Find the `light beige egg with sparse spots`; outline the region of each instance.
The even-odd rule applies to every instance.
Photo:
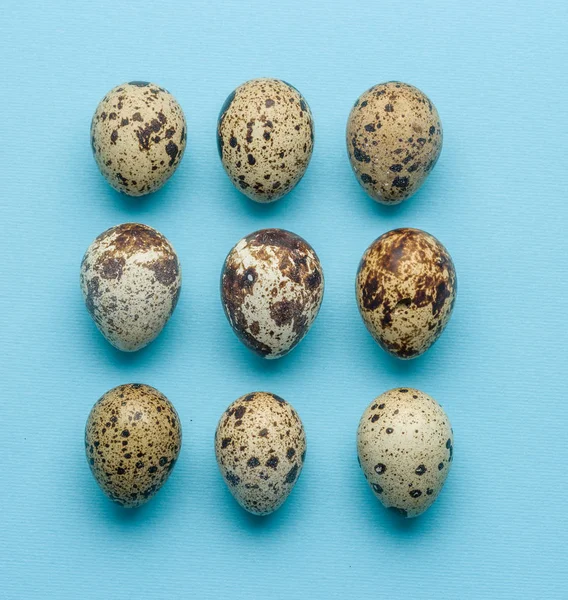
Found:
[[[457,278],[452,258],[444,246],[433,236],[421,230],[410,228],[402,228],[386,232],[371,244],[362,257],[357,274],[356,285],[356,296],[361,315],[368,330],[384,350],[401,359],[411,359],[423,354],[441,335],[450,319],[457,294]]]
[[[134,81],[117,86],[109,91],[97,107],[91,123],[91,143],[94,156],[101,173],[113,188],[128,195],[141,196],[153,192],[162,187],[175,171],[181,161],[186,145],[186,124],[184,114],[176,99],[165,89],[155,84],[141,81]]]
[[[306,439],[302,422],[292,406],[274,393],[254,392],[241,397],[231,404],[220,418],[215,435],[215,450],[218,466],[231,493],[244,509],[256,515],[266,515],[275,511],[282,505],[292,490],[302,470],[306,451]]]
[[[351,166],[361,186],[376,201],[386,204],[397,204],[410,197],[420,188],[435,165],[441,152],[443,137],[441,121],[435,106],[423,92],[409,84],[393,81],[374,86],[359,97],[349,115],[346,134],[347,148]]]
[[[181,289],[181,269],[176,252],[168,240],[160,233],[151,227],[137,223],[127,223],[113,227],[99,235],[86,251],[82,261],[80,274],[81,288],[87,308],[97,327],[108,341],[119,350],[130,352],[139,350],[155,339],[163,329],[175,309]]]
[[[250,350],[267,359],[276,359],[290,352],[306,335],[318,314],[323,297],[324,287],[323,271],[318,257],[312,247],[300,236],[282,229],[264,229],[253,233],[240,240],[229,253],[224,264],[221,279],[221,297],[224,310],[231,326],[238,337]]]
[[[358,460],[367,481],[376,496],[385,507],[392,509],[406,517],[415,517],[427,510],[437,498],[448,475],[453,458],[453,432],[448,418],[442,407],[432,398],[419,390],[408,388],[398,388],[386,392],[378,397],[370,404],[361,417],[357,434]]]
[[[219,115],[217,131],[218,149],[224,169],[236,187],[252,200],[263,203],[274,202],[293,189],[304,174],[312,155],[314,135],[314,126],[311,111],[306,101],[297,89],[285,82],[277,79],[261,78],[248,81],[232,92],[226,100]]]
[[[132,508],[142,505],[153,497],[168,479],[179,455],[182,440],[181,425],[175,409],[169,400],[157,390],[147,385],[139,384],[127,384],[113,388],[100,398],[90,412],[85,429],[85,449],[91,471],[102,490],[110,499],[127,508]]]

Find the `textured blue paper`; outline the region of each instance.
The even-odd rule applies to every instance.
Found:
[[[300,1],[40,2],[7,0],[0,7],[1,318],[0,493],[0,599],[249,598],[499,598],[556,599],[567,598],[567,277],[567,5],[565,1],[333,1],[326,3]],[[236,241],[254,229],[284,226],[306,238],[318,252],[326,274],[326,292],[321,312],[310,334],[291,355],[274,363],[257,359],[240,344],[228,326],[219,301],[218,284],[223,258]],[[354,276],[362,252],[379,234],[398,226],[420,227],[437,236],[453,255],[460,281],[455,314],[439,342],[423,357],[406,363],[388,357],[367,334],[354,303]],[[149,348],[132,355],[118,353],[103,340],[85,310],[78,285],[80,257],[96,235],[112,225],[139,220],[164,232],[180,254],[184,280],[180,303],[165,331]],[[367,487],[356,461],[355,434],[360,414],[374,397],[394,386],[415,386],[437,398],[447,410],[455,431],[455,463],[440,499],[424,517],[407,522],[383,510]],[[296,85],[309,101],[317,125],[314,159],[298,188],[274,206],[257,206],[234,190],[219,164],[215,136],[217,113],[227,94],[241,82],[256,76],[276,76]],[[109,388],[125,382],[146,382],[163,391],[177,407],[184,427],[184,448],[171,480],[151,503],[137,511],[123,511],[106,500],[89,473],[83,450],[83,427],[92,404]],[[411,200],[396,208],[380,207],[365,195],[351,173],[344,145],[345,122],[354,99],[371,85],[395,78],[423,88],[440,110],[445,136],[442,157],[423,189]],[[115,194],[99,174],[89,148],[89,121],[100,98],[114,85],[133,79],[152,80],[170,89],[185,110],[189,127],[188,150],[176,175],[160,192],[140,200]],[[232,400],[255,389],[272,391],[291,401],[304,421],[309,446],[305,470],[283,509],[265,520],[248,516],[235,504],[216,469],[212,439],[219,415]]]

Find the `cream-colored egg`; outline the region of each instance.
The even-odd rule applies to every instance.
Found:
[[[289,495],[301,472],[306,452],[306,438],[301,420],[291,405],[275,394],[263,392],[255,392],[243,396],[230,405],[220,419],[215,436],[215,449],[218,466],[231,493],[243,508],[254,514],[267,515],[280,507]]]
[[[224,169],[236,187],[251,199],[263,203],[275,201],[289,192],[302,178],[312,155],[314,126],[309,106],[297,89],[285,82],[275,79],[261,78],[247,81],[230,94],[223,106],[218,121],[217,135],[219,152]]]
[[[446,413],[434,399],[419,390],[408,388],[398,388],[386,392],[374,400],[362,414],[357,433],[357,446],[359,463],[372,490],[385,507],[393,509],[407,517],[414,517],[421,514],[431,506],[440,492],[448,474],[453,457],[453,433]]]
[[[140,196],[156,191],[171,177],[181,161],[186,145],[186,124],[183,112],[176,100],[167,90],[153,83],[135,81],[114,87],[100,102],[93,117],[91,127],[91,143],[95,159],[101,172],[110,185],[117,190],[132,196]]]
[[[230,324],[241,341],[250,349],[264,358],[275,359],[285,355],[300,342],[307,333],[319,312],[324,290],[323,273],[320,262],[314,250],[305,240],[293,233],[280,229],[265,229],[253,233],[239,241],[226,258],[221,277],[221,294],[223,307]]]
[[[359,97],[349,115],[346,135],[347,147],[351,165],[360,184],[373,199],[385,204],[396,204],[410,197],[420,188],[438,160],[442,147],[442,127],[437,110],[425,94],[413,86],[399,82],[388,82],[373,87]]]
[[[174,407],[163,394],[149,386],[141,384],[125,384],[112,389],[100,398],[90,412],[85,429],[85,444],[87,459],[96,481],[107,496],[120,505],[130,508],[139,506],[149,500],[158,492],[170,475],[180,452],[182,436],[179,418]]]
[[[431,235],[418,229],[403,228],[389,231],[380,237],[365,251],[359,266],[356,283],[356,293],[359,309],[367,328],[382,348],[396,357],[404,359],[414,358],[425,352],[441,335],[451,316],[457,292],[457,277],[451,257],[443,245]]]
[[[99,235],[87,250],[81,264],[81,288],[88,311],[101,332],[110,343],[120,350],[130,352],[141,349],[157,337],[169,319],[177,303],[181,287],[181,270],[176,252],[164,236],[151,227],[136,223],[126,223],[112,228]]]

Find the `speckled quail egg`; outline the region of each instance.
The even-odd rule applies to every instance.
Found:
[[[398,82],[388,82],[373,87],[359,97],[349,115],[346,135],[347,147],[351,165],[360,184],[373,199],[384,204],[396,204],[410,197],[420,188],[438,160],[442,147],[442,127],[437,110],[425,94],[413,86]]]
[[[100,398],[90,412],[85,429],[85,445],[87,458],[92,472],[98,484],[108,497],[124,507],[133,508],[145,503],[156,494],[168,478],[177,460],[181,446],[182,436],[179,418],[174,407],[164,395],[150,386],[141,384],[127,384],[113,388]]]
[[[360,421],[357,434],[358,459],[364,474],[375,495],[385,507],[393,509],[406,517],[416,517],[432,505],[441,490],[449,471],[453,457],[453,433],[446,413],[434,399],[419,390],[407,388],[389,390],[375,399],[364,412]]]
[[[286,500],[299,476],[305,459],[306,441],[302,422],[290,404],[275,394],[263,392],[254,392],[241,397],[231,404],[220,419],[215,436],[215,449],[218,466],[231,493],[243,508],[254,514],[266,515],[278,509]]]
[[[298,344],[307,333],[318,313],[323,298],[324,286],[323,272],[318,257],[312,247],[298,235],[281,229],[265,229],[253,233],[240,240],[226,257],[221,278],[221,297],[226,316],[239,339],[250,349],[262,357],[272,359],[282,357]]]
[[[314,131],[313,119],[309,106],[297,89],[285,82],[275,79],[261,78],[247,81],[231,93],[222,107],[218,121],[217,135],[219,152],[224,169],[236,187],[254,201],[265,203],[275,201],[289,192],[302,178],[312,155]]]
[[[87,250],[81,264],[81,287],[86,306],[100,331],[111,344],[120,350],[130,352],[141,349],[157,337],[170,317],[177,303],[181,287],[181,270],[175,250],[164,236],[151,227],[136,223],[126,223],[112,228],[99,235]]]
[[[176,100],[167,90],[153,83],[134,81],[117,86],[109,91],[99,104],[93,117],[91,127],[91,143],[95,159],[101,172],[111,186],[119,191],[132,196],[140,196],[156,191],[169,179],[181,161],[186,145],[186,124],[183,112]]]
[[[406,359],[414,358],[425,352],[440,336],[451,316],[457,292],[457,279],[452,259],[446,249],[436,238],[421,230],[409,228],[403,228],[387,232],[380,237],[365,251],[359,266],[356,283],[357,302],[366,327],[383,349],[399,358]]]

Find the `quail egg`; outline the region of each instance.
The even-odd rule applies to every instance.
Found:
[[[243,508],[256,515],[266,515],[278,509],[286,500],[299,476],[304,462],[306,450],[306,438],[301,420],[290,404],[275,394],[263,392],[254,392],[241,397],[231,404],[220,419],[215,436],[215,449],[218,466],[231,493]]]
[[[370,404],[361,417],[357,434],[358,459],[366,479],[376,496],[385,507],[395,510],[406,517],[414,517],[421,514],[431,506],[440,492],[448,474],[453,457],[453,433],[446,413],[434,399],[419,390],[408,388],[401,388],[388,391],[378,397]]]
[[[358,306],[366,327],[383,349],[395,356],[404,359],[414,358],[425,352],[440,336],[451,316],[457,292],[457,280],[453,261],[445,248],[435,237],[419,229],[403,228],[387,232],[380,237],[365,251],[359,266],[356,283],[356,291]]]
[[[176,100],[167,90],[155,84],[141,81],[135,81],[117,86],[109,91],[99,104],[92,119],[91,130],[91,143],[95,159],[101,172],[110,185],[117,190],[131,196],[140,196],[156,191],[169,179],[180,163],[186,146],[186,124],[183,112]]]
[[[127,223],[113,227],[99,235],[87,250],[81,264],[81,288],[88,311],[101,332],[110,343],[120,350],[130,352],[141,349],[157,337],[170,317],[177,303],[181,287],[181,270],[175,250],[164,236],[151,227],[136,223]]]
[[[177,460],[181,446],[181,428],[179,418],[174,407],[163,394],[148,385],[138,384],[127,384],[113,388],[100,398],[90,412],[85,429],[85,449],[90,468],[98,484],[107,496],[120,505],[130,508],[140,506],[152,498],[167,480]]]
[[[436,108],[425,94],[413,86],[399,82],[389,82],[374,86],[359,97],[349,115],[346,136],[348,153],[352,168],[360,184],[373,199],[384,204],[397,204],[410,197],[420,188],[438,160],[442,147],[442,126]]]
[[[302,178],[312,155],[314,130],[312,115],[309,106],[299,91],[288,83],[275,79],[261,78],[247,81],[231,93],[222,107],[218,121],[217,135],[219,152],[224,169],[236,187],[252,200],[263,203],[272,202],[287,194]]]
[[[226,316],[239,339],[250,349],[262,357],[272,359],[282,357],[298,344],[307,333],[318,313],[323,298],[324,286],[323,272],[318,257],[312,247],[298,235],[281,229],[265,229],[253,233],[240,240],[226,257],[221,278],[221,297]]]

